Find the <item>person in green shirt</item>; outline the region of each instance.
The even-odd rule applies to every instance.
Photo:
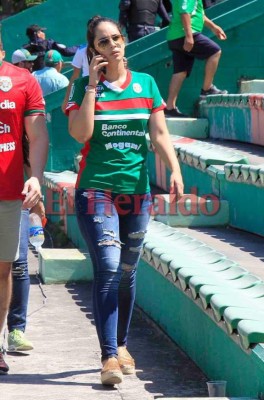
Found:
[[[170,83],[166,109],[164,110],[166,117],[186,117],[176,106],[177,99],[181,88],[185,78],[189,76],[192,70],[195,59],[206,60],[203,85],[201,91],[201,96],[205,96],[213,94],[220,94],[227,93],[227,91],[218,89],[213,83],[213,81],[221,55],[221,49],[219,45],[201,33],[205,24],[220,40],[226,40],[226,35],[222,28],[205,16],[202,0],[172,0],[173,12],[173,16],[170,23],[167,34],[168,45],[173,57],[173,75]]]
[[[89,249],[93,264],[94,275],[93,296],[93,312],[101,349],[101,358],[103,366],[101,373],[101,380],[104,385],[113,385],[122,382],[123,374],[134,374],[136,364],[127,349],[127,339],[135,297],[135,284],[136,272],[150,215],[151,197],[146,160],[148,151],[146,137],[148,133],[157,151],[171,171],[170,181],[172,197],[181,197],[183,193],[183,184],[179,165],[171,142],[164,115],[164,104],[154,79],[148,74],[130,71],[124,63],[125,42],[119,24],[108,18],[96,16],[89,21],[87,38],[90,75],[79,79],[74,83],[66,110],[69,115],[69,131],[71,136],[84,145],[76,187],[75,206],[79,227]]]

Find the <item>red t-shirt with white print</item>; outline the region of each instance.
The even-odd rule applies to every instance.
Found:
[[[28,70],[20,68],[6,62],[0,63],[0,200],[14,200],[24,198],[21,194],[24,185],[23,162],[22,142],[24,118],[31,115],[45,115],[45,104],[40,86],[34,77],[30,74]]]

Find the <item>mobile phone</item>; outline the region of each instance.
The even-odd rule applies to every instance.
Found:
[[[104,74],[106,74],[106,66],[102,66],[104,67],[100,68],[100,71]],[[93,53],[95,55],[101,55],[98,51],[94,50]]]

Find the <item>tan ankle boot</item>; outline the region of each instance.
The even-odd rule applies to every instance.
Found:
[[[116,358],[114,356],[103,361],[103,367],[101,373],[101,380],[102,384],[107,385],[113,385],[121,383],[123,379],[123,375],[118,362]]]
[[[118,359],[117,357],[122,373],[125,375],[134,374],[135,372],[135,361],[127,350],[125,346],[121,346],[119,347],[118,348]]]

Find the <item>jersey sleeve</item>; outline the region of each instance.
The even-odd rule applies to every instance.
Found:
[[[80,107],[85,94],[85,90],[87,83],[88,85],[88,80],[84,78],[79,79],[75,80],[72,86],[67,105],[66,110],[66,115],[69,115],[70,111],[74,110],[78,110]],[[84,84],[84,79],[85,79],[86,84],[85,82]]]
[[[153,101],[152,113],[162,110],[166,107],[166,105],[160,93],[156,83],[153,77],[151,77],[151,86],[152,91]]]
[[[42,92],[41,88],[35,77],[33,76],[29,73],[27,79],[28,77],[28,80],[26,90],[26,104],[25,109],[24,116],[39,115],[45,115],[45,103]]]

